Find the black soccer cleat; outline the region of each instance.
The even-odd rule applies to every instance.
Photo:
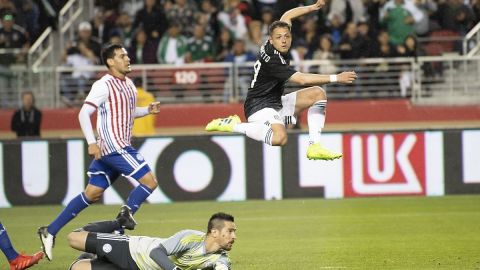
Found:
[[[134,229],[137,224],[137,223],[133,217],[132,212],[129,206],[125,205],[123,205],[120,210],[119,214],[118,214],[116,219],[117,219],[122,228],[130,230],[134,230]]]
[[[82,260],[88,259],[92,260],[98,257],[94,254],[85,252],[83,254],[82,252],[78,258],[73,262],[72,263],[68,269],[68,270],[72,270],[72,267],[78,262]]]

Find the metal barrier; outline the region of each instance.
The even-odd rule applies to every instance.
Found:
[[[477,23],[466,35],[463,40],[463,54],[469,56],[473,56],[473,55],[477,54],[480,49],[480,23]]]
[[[75,34],[77,29],[75,24],[82,20],[82,19],[89,20],[93,17],[93,9],[94,5],[93,0],[69,0],[64,6],[59,13],[58,24],[59,22],[59,48],[61,53],[64,50],[66,45],[66,41],[71,41],[75,40]]]
[[[434,57],[422,57],[418,58],[418,71],[415,78],[418,86],[415,90],[413,97],[413,101],[418,104],[449,104],[451,105],[480,104],[480,82],[478,79],[480,76],[480,55],[468,57],[466,56]]]
[[[139,77],[143,79],[143,87],[153,94],[164,103],[213,102],[228,102],[243,101],[250,85],[253,72],[253,62],[237,65],[230,63],[216,63],[188,64],[180,66],[170,65],[132,65],[133,72],[129,74],[130,78]],[[378,58],[355,61],[303,61],[301,69],[306,72],[319,73],[328,69],[331,74],[343,70],[355,70],[360,78],[352,85],[325,85],[330,98],[378,98],[385,97],[392,98],[409,96],[412,85],[410,84],[402,88],[400,81],[403,75],[413,73],[414,62],[413,58],[406,58],[382,59]],[[79,67],[62,67],[56,67],[57,89],[58,95],[66,106],[75,106],[82,103],[93,82],[101,77],[106,71],[103,66]],[[302,88],[297,85],[287,84],[286,93]]]
[[[329,61],[323,60],[292,63],[299,71],[324,74],[338,73],[342,71],[355,70],[359,77],[353,85],[330,84],[324,85],[330,99],[369,98],[411,98],[413,102],[421,104],[469,104],[480,101],[480,83],[477,79],[480,75],[480,56],[469,57],[461,56],[440,56],[436,57],[400,58],[375,58],[352,61]],[[223,102],[240,102],[244,100],[251,82],[253,71],[253,62],[237,65],[230,63],[216,63],[188,64],[180,66],[170,65],[133,65],[129,78],[143,78],[142,86],[164,103]],[[30,80],[26,80],[27,69],[17,70],[13,78],[10,71],[0,72],[0,76],[8,77],[10,85],[18,88],[39,89],[37,99],[41,107],[81,106],[94,81],[106,73],[105,66],[73,67],[58,66],[53,69],[48,67],[39,68]],[[2,99],[2,107],[16,107],[18,95],[10,91],[1,91]],[[287,83],[286,93],[300,89],[303,86]],[[7,96],[16,98],[3,98]]]

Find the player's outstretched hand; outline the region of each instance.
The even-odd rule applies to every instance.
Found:
[[[94,156],[95,159],[98,160],[101,158],[101,151],[97,144],[95,143],[93,143],[88,145],[88,154]]]
[[[160,112],[160,102],[152,102],[154,103],[150,103],[148,107],[148,112],[151,114],[156,114]]]
[[[317,2],[313,5],[313,9],[315,10],[318,10],[322,8],[325,4],[325,0],[317,0]]]
[[[345,71],[337,75],[337,81],[338,83],[349,84],[353,83],[353,81],[357,78],[357,74],[353,71]]]

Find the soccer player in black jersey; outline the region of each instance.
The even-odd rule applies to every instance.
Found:
[[[248,123],[242,123],[239,117],[235,115],[225,118],[214,119],[206,127],[207,131],[239,132],[245,134],[249,137],[258,141],[262,141],[269,145],[282,146],[287,143],[287,135],[285,125],[290,123],[294,124],[296,120],[295,116],[308,108],[308,121],[310,145],[307,150],[307,158],[318,160],[330,160],[341,158],[342,154],[333,152],[323,147],[320,143],[321,130],[324,126],[327,100],[325,90],[318,86],[329,83],[351,84],[357,77],[354,71],[343,72],[335,75],[324,75],[298,72],[290,65],[289,52],[292,40],[291,27],[291,20],[305,14],[319,10],[325,5],[325,0],[318,0],[315,4],[292,9],[283,14],[280,20],[272,23],[269,28],[269,39],[260,49],[254,67],[254,73],[244,106],[245,113]],[[288,81],[311,87],[309,87],[284,95],[284,85]]]

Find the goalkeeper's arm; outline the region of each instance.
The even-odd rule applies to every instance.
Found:
[[[181,270],[181,269],[177,267],[172,263],[168,257],[167,252],[164,246],[163,245],[159,245],[159,246],[153,249],[152,250],[149,255],[152,260],[159,265],[162,269],[167,270]]]

